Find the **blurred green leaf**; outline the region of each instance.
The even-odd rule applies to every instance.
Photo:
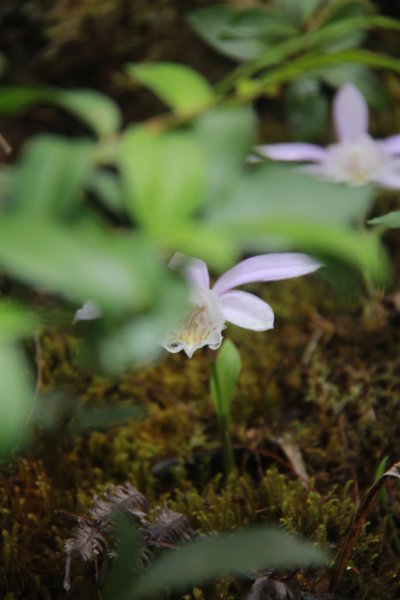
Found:
[[[226,219],[244,220],[262,218],[278,218],[297,219],[314,223],[344,226],[346,227],[364,220],[370,209],[374,200],[374,191],[370,186],[351,187],[344,185],[322,181],[314,177],[286,165],[279,165],[271,163],[256,165],[241,181],[234,191],[229,205],[225,206],[214,205],[207,208],[213,222],[224,223]]]
[[[176,550],[164,554],[153,566],[149,568],[132,583],[119,598],[137,598],[153,597],[169,588],[171,592],[209,581],[223,575],[244,573],[264,568],[280,568],[292,566],[322,564],[326,559],[324,553],[306,542],[299,540],[281,530],[260,527],[255,529],[227,534],[219,537],[207,538],[187,544]]]
[[[145,415],[144,408],[138,405],[126,405],[113,403],[106,406],[91,408],[86,406],[75,415],[71,424],[72,433],[79,435],[96,430],[102,430],[117,426],[132,420],[137,420],[142,419]]]
[[[360,90],[370,105],[374,107],[382,110],[389,107],[392,102],[390,95],[384,84],[371,69],[363,65],[350,63],[335,65],[325,67],[318,72],[314,71],[314,75],[319,77],[322,81],[335,88],[339,88],[350,81]]]
[[[178,318],[187,311],[187,286],[185,282],[177,278],[172,272],[168,272],[169,277],[165,277],[159,281],[159,292],[155,298],[151,313],[142,313],[137,318],[131,319],[121,325],[112,324],[112,328],[101,342],[99,348],[101,365],[109,370],[117,370],[129,367],[147,364],[158,359],[163,352],[162,345],[171,328],[175,326]]]
[[[306,73],[313,75],[320,72],[321,68],[329,67],[333,65],[341,65],[345,63],[353,63],[391,70],[395,72],[400,72],[400,60],[392,57],[381,54],[377,54],[366,50],[356,49],[330,54],[309,54],[293,60],[284,67],[275,69],[260,77],[258,81],[254,84],[252,92],[254,96],[269,88],[275,89],[277,85],[293,80]]]
[[[28,441],[29,433],[29,421],[34,401],[34,391],[28,368],[23,356],[22,351],[12,344],[1,338],[0,345],[0,458],[4,459],[19,446]]]
[[[211,267],[218,271],[222,271],[231,266],[239,253],[234,240],[222,230],[219,226],[215,226],[211,223],[198,223],[191,221],[192,222],[180,223],[178,227],[172,228],[165,234],[158,237],[158,242],[172,251],[179,251],[183,253],[201,258]]]
[[[16,174],[16,168],[6,165],[0,165],[0,212],[7,208],[8,203],[13,197],[15,188]]]
[[[241,182],[237,188],[230,204],[226,206],[209,208],[208,214],[211,223],[217,224],[226,235],[231,235],[242,248],[251,251],[286,250],[295,248],[313,253],[326,255],[345,262],[370,274],[376,281],[385,282],[389,274],[387,259],[377,236],[352,229],[356,223],[364,220],[370,208],[373,197],[372,190],[366,187],[354,188],[322,182],[302,173],[291,171],[286,167],[278,165],[262,165]]]
[[[193,127],[197,139],[203,148],[206,159],[205,175],[207,179],[206,188],[207,195],[204,199],[206,203],[218,204],[229,200],[232,190],[241,176],[245,158],[251,149],[251,143],[254,138],[255,126],[255,115],[248,106],[242,107],[222,107],[208,112],[194,120]]]
[[[238,381],[242,365],[240,355],[236,347],[232,341],[228,339],[223,342],[219,351],[215,362],[212,369],[212,376],[210,382],[211,396],[218,415],[224,417],[228,422],[230,418],[230,407],[235,387]]]
[[[94,193],[97,199],[108,209],[113,213],[120,215],[125,212],[122,200],[122,193],[120,181],[115,173],[98,169],[94,169],[89,172],[86,182],[87,188]]]
[[[375,225],[382,225],[388,228],[400,228],[400,210],[397,211],[393,211],[381,216],[368,220],[368,224]]]
[[[46,135],[35,138],[27,144],[22,160],[18,168],[15,184],[15,208],[26,215],[40,217],[65,216],[75,214],[79,199],[79,193],[84,184],[90,165],[93,145],[85,140],[73,141],[59,137]]]
[[[288,84],[285,96],[285,108],[286,118],[294,138],[301,140],[312,140],[320,138],[326,130],[328,123],[329,108],[327,100],[322,92],[320,84],[315,78],[307,77],[302,77]]]
[[[362,1],[341,0],[343,1],[328,4],[325,13],[324,27],[337,23],[345,24],[355,18],[371,18],[371,15],[367,15],[366,10],[366,4]],[[325,51],[330,52],[336,52],[361,46],[366,38],[366,32],[361,29],[354,29],[340,36],[336,39],[324,44]]]
[[[239,9],[233,10],[230,20],[224,32],[224,36],[227,40],[231,38],[237,40],[244,38],[258,38],[264,43],[266,48],[276,42],[281,40],[298,34],[298,31],[284,19],[275,13],[260,7],[246,9]]]
[[[328,0],[301,0],[300,2],[297,0],[274,0],[273,3],[275,6],[277,11],[287,20],[297,26],[299,26],[307,20],[318,8],[327,3]]]
[[[39,103],[54,104],[70,112],[80,119],[99,136],[105,136],[114,133],[121,127],[121,115],[118,107],[110,98],[96,91],[88,89],[64,90],[51,87],[7,86],[0,89],[0,112],[8,114],[14,114]]]
[[[191,133],[184,131],[175,131],[159,132],[142,126],[128,128],[122,138],[120,159],[123,189],[127,209],[135,220],[137,220],[150,231],[158,233],[167,231],[192,214],[201,204],[205,175],[205,158],[202,149]]]
[[[112,570],[105,582],[102,595],[105,600],[128,600],[125,594],[125,590],[129,588],[134,575],[134,566],[136,565],[140,555],[141,539],[140,535],[136,528],[132,526],[132,519],[121,508],[115,511],[114,526],[115,532],[115,536],[118,541],[117,554],[117,559],[114,563]]]
[[[225,91],[230,89],[246,78],[250,78],[268,68],[279,65],[274,74],[279,83],[279,74],[281,70],[285,72],[291,67],[287,60],[290,56],[306,52],[338,40],[359,30],[368,30],[375,27],[391,30],[400,30],[400,21],[386,17],[378,16],[358,16],[350,18],[331,22],[320,28],[281,42],[267,49],[255,60],[247,64],[240,66],[219,83],[217,87],[218,91]],[[304,69],[297,71],[296,76],[306,71]],[[364,62],[361,60],[348,60],[348,62]],[[307,58],[319,57],[313,54]],[[373,56],[381,56],[369,53]],[[301,60],[306,57],[300,56]],[[331,60],[334,55],[330,55]]]
[[[212,88],[206,79],[201,75],[192,69],[182,64],[162,62],[150,64],[134,64],[128,65],[126,69],[129,75],[144,85],[149,88],[177,113],[182,114],[191,113],[207,106],[214,100],[214,94]]]
[[[195,10],[189,14],[188,19],[191,26],[198,35],[215,49],[225,55],[236,60],[251,60],[258,57],[276,42],[294,35],[296,32],[288,22],[271,13],[261,9],[253,9],[240,11],[226,5],[221,4]]]
[[[38,319],[32,311],[26,308],[21,305],[6,299],[0,300],[0,339],[9,341],[31,335],[35,327],[38,323]]]
[[[151,306],[158,281],[164,267],[154,248],[139,237],[115,235],[94,228],[89,232],[71,227],[65,227],[40,220],[17,216],[3,216],[0,222],[0,265],[9,274],[27,283],[40,286],[61,294],[77,302],[83,302],[91,298],[104,310],[114,311],[129,310]]]

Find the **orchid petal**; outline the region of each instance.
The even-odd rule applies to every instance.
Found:
[[[399,134],[388,137],[381,142],[388,153],[395,156],[400,154],[400,134]]]
[[[75,312],[72,323],[74,324],[79,321],[88,320],[94,320],[101,317],[102,313],[101,309],[97,306],[95,302],[91,300],[89,300],[79,309]]]
[[[313,272],[322,265],[305,254],[297,253],[272,253],[258,256],[247,259],[241,262],[221,276],[214,285],[213,290],[219,295],[237,286],[253,282],[259,282],[279,280],[295,277]]]
[[[376,180],[376,182],[386,188],[391,189],[400,189],[400,171],[397,173],[390,173],[386,175],[383,175]]]
[[[181,253],[175,253],[169,262],[169,266],[173,269],[184,267],[184,272],[189,282],[197,286],[205,289],[209,289],[210,283],[208,269],[206,263],[200,259],[187,256]]]
[[[220,300],[224,319],[240,327],[255,331],[264,331],[273,328],[274,320],[274,314],[272,308],[265,302],[254,295],[243,291],[232,291],[221,295]]]
[[[325,159],[326,153],[325,149],[317,145],[305,143],[282,143],[280,144],[272,144],[259,146],[255,146],[255,150],[261,155],[273,160],[286,161],[302,161],[321,162]]]
[[[342,87],[336,95],[333,104],[333,116],[334,124],[337,136],[339,142],[356,142],[363,134],[367,133],[368,127],[368,107],[363,96],[360,92],[353,84],[349,83]]]

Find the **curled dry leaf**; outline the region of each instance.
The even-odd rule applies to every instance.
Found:
[[[174,547],[178,544],[193,539],[195,534],[189,525],[186,516],[169,509],[164,505],[156,510],[154,523],[146,522],[145,526],[146,536],[146,541],[151,545],[155,547]]]

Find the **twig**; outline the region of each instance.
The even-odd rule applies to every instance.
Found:
[[[387,478],[393,478],[400,479],[400,462],[397,462],[390,468],[367,490],[362,499],[359,507],[354,516],[344,543],[336,558],[329,585],[328,591],[333,593],[336,592],[351,553],[363,528],[366,518],[372,508],[373,503],[385,483]]]
[[[3,151],[6,155],[10,154],[12,152],[12,148],[8,143],[4,137],[0,134],[0,146]]]

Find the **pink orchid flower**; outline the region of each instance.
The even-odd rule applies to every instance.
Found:
[[[353,84],[348,83],[339,90],[334,99],[333,106],[333,120],[338,142],[325,148],[307,143],[287,143],[256,146],[256,150],[261,155],[274,160],[285,161],[297,161],[313,163],[303,168],[307,171],[332,181],[345,183],[351,186],[359,186],[370,182],[389,188],[400,188],[400,135],[395,135],[382,140],[374,140],[368,133],[368,108],[363,96]]]
[[[273,328],[274,316],[272,308],[265,302],[251,293],[235,290],[237,286],[253,282],[264,282],[291,278],[311,273],[322,265],[310,257],[300,253],[282,253],[278,254],[267,254],[249,258],[239,263],[220,277],[211,288],[207,264],[200,259],[186,257],[181,254],[175,254],[169,263],[172,268],[178,267],[187,259],[184,273],[190,285],[190,307],[185,317],[169,335],[162,345],[170,352],[176,353],[183,350],[190,359],[197,349],[206,346],[213,350],[218,349],[222,342],[222,332],[228,322],[253,331],[263,331]]]

